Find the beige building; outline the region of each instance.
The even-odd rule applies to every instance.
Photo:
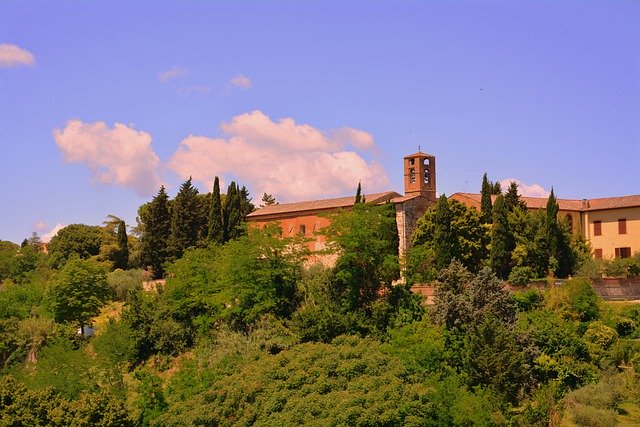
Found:
[[[593,249],[593,258],[612,258],[617,257],[624,258],[629,257],[640,251],[640,194],[627,196],[578,200],[558,199],[559,210],[558,214],[559,218],[569,220],[574,232],[582,233]],[[449,197],[480,210],[481,195],[474,193],[456,193]],[[546,209],[547,198],[521,197],[529,209]]]

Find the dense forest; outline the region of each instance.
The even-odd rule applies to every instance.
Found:
[[[138,223],[132,227],[110,214],[102,226],[75,224],[63,228],[45,247],[35,233],[19,245],[0,240],[0,425],[22,426],[43,425],[107,426],[260,425],[448,426],[453,425],[636,425],[640,423],[640,303],[606,302],[596,296],[590,279],[603,276],[631,277],[640,275],[640,253],[629,259],[591,260],[589,245],[557,216],[558,206],[552,191],[545,211],[527,211],[514,183],[505,191],[484,176],[480,212],[443,196],[419,221],[406,260],[399,257],[394,205],[369,205],[361,197],[351,210],[330,214],[331,225],[320,230],[337,256],[336,266],[309,265],[305,237],[284,238],[276,223],[263,229],[247,227],[244,217],[254,209],[247,189],[232,183],[222,195],[217,177],[211,193],[199,194],[188,179],[171,200],[163,187],[153,199],[138,209]],[[410,292],[413,283],[435,283],[435,304],[426,306],[421,295]],[[524,291],[510,292],[504,282],[521,285]],[[546,282],[544,289],[526,286],[533,280]],[[263,204],[276,203],[272,196],[264,194]]]

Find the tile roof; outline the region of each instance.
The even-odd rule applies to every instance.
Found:
[[[640,206],[640,195],[628,195],[630,196],[610,197],[606,198],[578,200],[572,199],[557,199],[560,210],[573,211],[589,211]],[[454,193],[449,197],[468,205],[479,209],[481,201],[481,194],[477,193]],[[542,209],[546,208],[547,198],[521,196],[520,199],[525,202],[528,208],[537,209]],[[494,194],[491,201],[495,201],[496,196]]]
[[[246,216],[250,219],[263,216],[297,212],[310,211],[326,210],[352,206],[355,202],[355,196],[349,196],[347,197],[299,202],[269,205],[261,208]],[[395,201],[397,199],[407,199],[396,192],[389,191],[387,192],[368,194],[364,194],[366,202],[371,203],[382,203],[390,201]]]

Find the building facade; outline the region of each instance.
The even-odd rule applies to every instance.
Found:
[[[391,191],[366,195],[366,202],[376,204],[393,203],[395,207],[399,239],[399,254],[403,257],[410,244],[412,235],[417,221],[436,200],[436,173],[435,156],[419,151],[403,158],[404,172],[404,195]],[[281,227],[284,238],[298,235],[310,237],[309,248],[313,253],[326,248],[326,238],[316,232],[329,224],[329,219],[324,215],[340,210],[348,210],[352,208],[355,202],[355,196],[299,202],[264,206],[248,215],[247,219],[251,226],[262,227],[269,223],[276,222]],[[323,257],[322,261],[328,264],[333,262],[332,257]]]

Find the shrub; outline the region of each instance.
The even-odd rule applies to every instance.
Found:
[[[535,278],[535,272],[531,267],[527,266],[518,266],[514,267],[509,275],[508,280],[509,283],[517,285],[524,285],[528,284],[531,280]]]

